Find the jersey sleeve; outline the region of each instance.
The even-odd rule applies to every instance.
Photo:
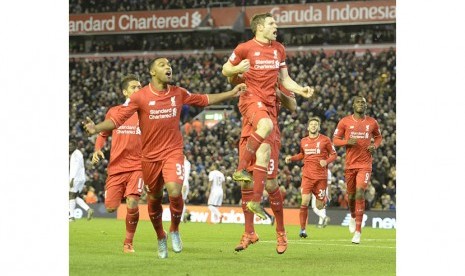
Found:
[[[280,53],[281,60],[278,62],[280,62],[279,67],[280,69],[287,68],[286,61],[286,54],[285,49],[283,45],[279,43],[278,46],[279,44],[278,50]]]
[[[102,149],[105,145],[109,136],[112,134],[112,131],[103,131],[99,133],[96,139],[96,141],[94,147],[94,151],[98,151]],[[114,112],[114,108],[110,108],[106,114],[105,119],[106,120],[111,118],[111,114]]]
[[[113,122],[115,124],[115,128],[117,128],[120,126],[128,119],[139,109],[139,105],[140,99],[138,96],[142,94],[140,93],[133,93],[130,98],[126,100],[126,102],[122,105],[120,107],[117,112],[116,112],[110,116],[110,118]]]
[[[341,120],[340,120],[334,132],[333,137],[333,142],[335,146],[342,146],[346,145],[346,141],[343,140],[345,133],[345,126],[344,119],[343,119]]]
[[[304,141],[301,141],[300,148],[300,152],[298,154],[294,155],[291,157],[291,161],[299,161],[303,159],[305,155],[304,154],[304,150],[302,146],[303,142]]]
[[[235,66],[240,63],[243,59],[245,59],[247,54],[247,50],[244,43],[241,43],[235,48],[233,52],[230,56],[228,60]]]
[[[325,142],[326,148],[327,152],[328,150],[329,156],[326,160],[327,164],[331,163],[335,161],[337,157],[337,154],[335,149],[331,142],[331,141],[328,136],[328,138],[326,138],[326,144]]]
[[[382,137],[379,126],[378,122],[375,119],[374,121],[374,126],[372,134],[373,134],[374,140],[374,144],[377,149],[380,145],[382,141]]]
[[[191,93],[185,89],[183,88],[181,88],[183,101],[183,104],[198,106],[203,107],[208,105],[209,104],[209,100],[207,95],[201,94],[195,94]]]

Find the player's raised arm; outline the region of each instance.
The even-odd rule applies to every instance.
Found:
[[[84,129],[89,135],[93,135],[102,131],[110,131],[117,127],[116,126],[114,122],[110,119],[108,119],[96,125],[95,124],[89,117],[86,117],[86,121],[83,124]]]
[[[279,73],[282,85],[287,89],[294,92],[295,93],[300,95],[305,98],[309,98],[313,95],[314,91],[314,88],[307,86],[301,86],[298,84],[289,76],[287,68],[282,68]]]
[[[207,94],[209,101],[209,105],[217,104],[218,103],[228,99],[240,96],[245,90],[246,89],[246,85],[242,83],[235,86],[232,90],[225,92],[217,94]]]
[[[235,75],[241,74],[248,71],[250,68],[250,61],[247,59],[245,59],[235,66],[228,60],[223,66],[222,69],[222,74],[227,77],[231,77]]]

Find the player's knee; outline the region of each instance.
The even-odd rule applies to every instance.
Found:
[[[365,191],[362,189],[357,189],[355,195],[354,195],[356,200],[364,199],[364,197]]]
[[[317,200],[315,206],[316,204],[316,209],[320,210],[324,209],[325,205],[323,201]]]
[[[126,199],[127,207],[132,209],[137,207],[138,205],[138,203],[139,197],[133,196],[128,196]]]
[[[108,213],[112,213],[116,211],[118,209],[116,208],[111,208],[107,207],[106,210]]]
[[[268,180],[266,183],[265,188],[268,193],[272,193],[273,192],[278,188],[279,188],[278,184],[276,182],[272,180]]]
[[[241,181],[241,189],[252,189],[253,187],[253,183],[251,182],[249,182]]]
[[[166,183],[165,186],[167,189],[168,195],[171,197],[176,197],[181,196],[182,190],[182,186],[174,182],[169,182],[171,183]]]

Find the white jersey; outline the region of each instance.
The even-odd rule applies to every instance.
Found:
[[[189,192],[189,178],[191,170],[191,163],[186,159],[184,159],[184,174],[183,187],[184,187],[182,195],[183,200],[186,200]]]
[[[70,191],[74,192],[78,192],[82,191],[82,189],[86,180],[84,161],[82,153],[77,149],[71,154],[70,160],[69,181],[70,183],[73,178],[74,180],[74,184]]]
[[[208,201],[208,205],[221,206],[223,198],[223,183],[225,182],[225,178],[224,174],[217,170],[214,170],[209,173],[208,178],[209,178],[209,182],[211,182],[211,188],[209,197]]]

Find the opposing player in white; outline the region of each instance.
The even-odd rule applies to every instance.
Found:
[[[317,225],[318,228],[323,228],[327,226],[330,220],[330,217],[326,215],[326,205],[323,209],[319,210],[316,206],[316,198],[314,194],[312,194],[311,201],[311,206],[314,212],[318,217],[319,215],[319,221]],[[328,203],[330,200],[330,193],[331,177],[332,175],[330,170],[328,168],[328,176],[326,192],[325,203]]]
[[[223,192],[225,188],[225,178],[224,174],[217,170],[216,164],[212,164],[208,177],[209,179],[208,191],[209,191],[208,203],[208,207],[211,213],[211,217],[210,219],[211,223],[222,223],[222,217],[221,213],[218,208],[222,205],[223,197]]]
[[[188,160],[186,156],[184,154],[184,179],[182,189],[182,198],[184,201],[184,203],[186,203],[186,201],[189,191],[189,179],[191,168],[191,164]],[[187,204],[184,204],[182,213],[181,217],[184,222],[186,221],[185,217],[186,205]]]
[[[93,217],[94,210],[87,205],[83,199],[78,196],[78,195],[83,189],[86,179],[84,163],[83,155],[77,147],[76,141],[72,140],[69,143],[69,153],[71,154],[70,158],[69,183],[69,220],[70,222],[75,220],[74,214],[76,203],[87,212],[87,219],[89,220]]]

